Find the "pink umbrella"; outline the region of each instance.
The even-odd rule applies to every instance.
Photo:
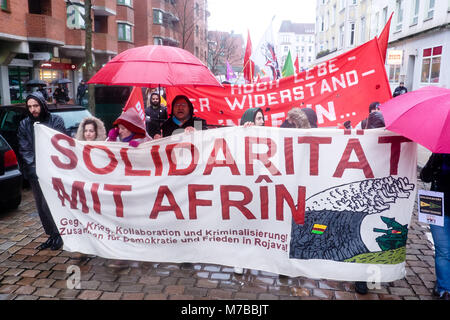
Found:
[[[103,67],[90,79],[88,83],[93,84],[118,85],[122,85],[142,87],[149,87],[157,85],[166,86],[222,86],[206,66],[197,58],[189,52],[183,49],[169,46],[148,45],[134,48],[125,51],[116,56]]]
[[[381,105],[380,108],[384,117],[387,129],[402,135],[422,145],[434,153],[450,153],[450,90],[448,89],[428,86],[394,98]]]

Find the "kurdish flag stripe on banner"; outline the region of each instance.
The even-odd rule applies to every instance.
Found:
[[[313,228],[311,233],[320,235],[323,234],[327,227],[328,226],[318,224],[314,224]]]

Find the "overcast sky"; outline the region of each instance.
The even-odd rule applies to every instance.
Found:
[[[273,25],[273,32],[276,33],[279,29],[282,20],[290,20],[297,23],[315,23],[315,14],[316,0],[208,0],[208,9],[211,14],[208,20],[208,30],[231,31],[242,34],[246,42],[248,29],[249,30],[252,44],[256,45],[268,27],[273,16],[275,15],[275,19]]]

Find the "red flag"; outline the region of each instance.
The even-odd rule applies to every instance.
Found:
[[[383,60],[383,63],[385,63],[387,50],[389,37],[390,27],[391,21],[393,14],[394,13],[392,13],[389,19],[384,28],[380,34],[380,36],[378,38],[378,43],[380,50],[381,55]]]
[[[299,73],[300,71],[299,65],[299,61],[298,54],[294,63],[295,73]]]
[[[140,87],[134,87],[123,109],[123,113],[124,112],[130,108],[134,108],[137,112],[139,116],[143,121],[145,124],[145,115],[143,99],[142,90]]]
[[[249,30],[248,32],[248,36],[244,59],[244,70],[243,68],[244,78],[247,83],[253,83],[254,72],[255,66],[254,62],[250,59],[250,57],[252,53],[252,45]]]

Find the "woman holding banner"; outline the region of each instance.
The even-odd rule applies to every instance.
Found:
[[[106,141],[106,130],[103,122],[99,119],[95,117],[87,117],[82,120],[79,126],[76,134],[75,139],[83,141]]]
[[[119,116],[119,117],[113,124],[113,128],[109,132],[107,141],[113,141],[128,142],[130,146],[137,147],[141,143],[153,140],[146,132],[145,123],[141,119],[138,114],[133,108],[129,108]]]

